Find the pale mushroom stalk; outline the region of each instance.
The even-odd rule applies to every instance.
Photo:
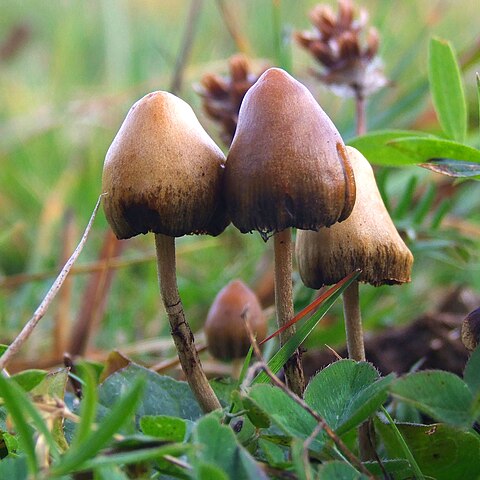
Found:
[[[215,236],[221,233],[228,224],[221,193],[225,157],[219,148],[203,129],[190,106],[174,95],[161,91],[150,93],[138,101],[130,110],[106,155],[101,186],[106,194],[104,205],[105,215],[117,238],[124,239],[150,232],[155,234],[161,295],[168,315],[174,341],[185,376],[199,404],[206,413],[219,408],[220,404],[206,378],[194,345],[193,335],[185,318],[177,287],[175,265],[175,237],[201,233]]]
[[[274,234],[275,282],[275,301],[278,327],[280,328],[289,322],[294,316],[294,311],[292,285],[292,254],[291,229],[289,228]],[[305,381],[301,361],[301,352],[297,349],[284,366],[285,374],[288,381],[289,388],[298,395],[302,396],[305,386]],[[293,326],[280,334],[280,344],[284,344],[295,334],[295,327]]]
[[[220,404],[204,373],[194,342],[193,334],[189,325],[186,320],[177,285],[176,274],[175,243],[175,238],[161,234],[155,234],[155,240],[157,259],[158,275],[162,299],[170,322],[171,332],[178,354],[181,365],[189,384],[203,411],[208,412],[221,408]]]
[[[356,280],[343,292],[343,306],[345,321],[345,326],[348,354],[349,358],[358,361],[365,361],[366,359],[364,343],[364,336],[359,299],[359,284]]]

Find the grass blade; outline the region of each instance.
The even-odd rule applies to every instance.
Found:
[[[91,432],[92,426],[95,419],[97,408],[97,400],[98,398],[96,389],[95,378],[91,367],[84,364],[80,364],[76,366],[78,367],[81,373],[82,385],[82,392],[83,396],[80,408],[80,420],[71,444],[71,448],[74,449],[85,442],[88,436]]]
[[[321,307],[307,320],[303,324],[297,331],[272,357],[268,363],[268,367],[275,373],[278,372],[293,353],[305,340],[318,323],[333,305],[338,298],[359,275],[361,271],[356,271],[341,282],[345,282],[338,288],[338,284],[330,290],[331,294],[325,301]],[[261,383],[266,383],[270,380],[264,372],[260,372],[253,381],[252,384]]]
[[[437,38],[432,38],[430,42],[429,51],[429,81],[435,110],[441,126],[446,135],[450,138],[460,142],[465,140],[467,128],[467,109],[464,91],[459,66],[451,44],[444,40]]]
[[[415,478],[418,480],[426,480],[414,457],[397,426],[396,426],[394,421],[386,409],[382,405],[381,409],[388,421],[394,432],[395,436],[400,444],[405,455],[415,473]]]
[[[25,453],[29,471],[35,476],[39,471],[35,451],[35,444],[30,425],[26,418],[25,405],[30,402],[26,395],[21,391],[20,387],[16,386],[13,382],[0,375],[0,395],[3,399],[7,410],[12,419],[19,436],[19,440],[23,450]],[[20,391],[19,395],[16,394]]]
[[[132,386],[130,390],[121,399],[117,401],[110,412],[98,426],[97,430],[91,432],[87,435],[82,443],[75,448],[71,448],[63,457],[59,463],[52,470],[52,475],[62,475],[81,468],[82,464],[96,455],[100,450],[106,446],[113,436],[131,417],[134,413],[137,405],[141,398],[143,392],[144,382],[144,378],[139,378]]]

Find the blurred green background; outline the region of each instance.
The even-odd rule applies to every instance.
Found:
[[[310,0],[205,0],[191,25],[186,22],[193,2],[182,0],[135,0],[64,1],[2,0],[0,20],[0,317],[0,342],[9,343],[42,299],[54,276],[8,284],[13,275],[57,271],[66,254],[61,247],[69,236],[72,252],[99,196],[104,155],[130,106],[150,90],[171,90],[175,68],[187,31],[195,34],[177,94],[191,103],[205,128],[218,141],[218,128],[202,114],[199,98],[191,87],[207,72],[226,73],[228,57],[239,50],[230,30],[236,28],[242,47],[258,67],[288,61],[292,73],[309,87],[347,140],[353,135],[354,113],[353,101],[336,97],[309,74],[314,61],[292,41],[292,32],[311,28],[307,13],[317,2]],[[437,131],[438,126],[431,110],[426,76],[428,39],[434,34],[450,40],[464,62],[464,76],[471,116],[470,143],[479,147],[478,120],[474,71],[479,68],[478,1],[363,0],[357,3],[366,8],[381,37],[380,54],[391,84],[369,100],[368,128],[413,128]],[[420,313],[437,306],[447,288],[465,284],[480,292],[478,245],[480,223],[478,183],[466,183],[449,195],[447,220],[434,232],[426,231],[424,223],[415,222],[415,207],[429,191],[437,194],[438,177],[417,167],[376,171],[393,212],[409,185],[416,181],[414,200],[393,219],[406,235],[416,260],[412,284],[400,287],[362,288],[364,319],[369,329],[409,321]],[[121,254],[127,265],[117,269],[107,296],[104,315],[92,341],[94,347],[106,350],[168,334],[167,322],[158,293],[152,236],[125,241]],[[264,244],[258,234],[242,236],[231,226],[218,238],[185,237],[178,240],[178,271],[180,291],[191,323],[198,329],[216,292],[232,278],[239,277],[251,284],[267,269],[271,242]],[[54,341],[53,328],[59,321],[68,332],[87,306],[85,292],[91,274],[76,274],[67,290],[53,303],[22,355],[34,359],[50,354]],[[108,226],[101,211],[78,266],[97,260]],[[343,326],[340,321],[318,331],[313,341],[318,344],[342,342]],[[301,287],[296,276],[297,308],[310,301],[313,292]]]

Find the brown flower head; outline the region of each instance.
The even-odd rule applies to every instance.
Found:
[[[202,97],[202,105],[205,112],[208,116],[221,125],[222,129],[220,136],[226,146],[230,146],[232,140],[236,129],[238,118],[238,113],[243,99],[249,88],[253,85],[264,70],[260,71],[258,75],[252,73],[250,63],[244,55],[237,54],[229,58],[229,76],[222,77],[216,74],[210,73],[205,74],[201,80],[200,84],[196,89],[197,93]]]
[[[315,72],[322,82],[328,85],[338,94],[342,96],[366,96],[385,86],[388,82],[383,72],[381,62],[377,55],[379,43],[379,35],[375,28],[367,26],[368,14],[366,10],[360,9],[357,19],[352,0],[339,0],[339,10],[337,16],[329,6],[319,4],[313,8],[309,15],[315,30],[311,31],[297,32],[296,38],[300,45],[307,49],[323,67],[321,72]]]

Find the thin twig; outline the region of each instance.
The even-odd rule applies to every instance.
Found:
[[[348,448],[343,442],[329,426],[323,418],[307,404],[304,400],[294,393],[279,379],[275,375],[264,360],[249,323],[246,315],[245,314],[244,319],[246,327],[254,352],[260,363],[263,369],[272,382],[313,417],[322,428],[318,431],[324,430],[327,435],[335,444],[340,451],[348,460],[355,467],[361,472],[373,479],[374,477],[361,462]]]
[[[191,0],[191,4],[189,10],[184,32],[181,48],[175,64],[174,72],[170,88],[170,93],[177,93],[181,88],[183,79],[183,75],[193,43],[195,36],[198,22],[203,3],[203,0]]]
[[[13,356],[17,353],[31,334],[40,320],[45,314],[50,304],[58,292],[68,275],[73,265],[84,247],[91,229],[96,215],[101,203],[104,194],[101,194],[98,199],[85,231],[77,247],[57,277],[52,286],[35,312],[32,317],[27,323],[19,334],[0,358],[0,370],[4,369]]]

